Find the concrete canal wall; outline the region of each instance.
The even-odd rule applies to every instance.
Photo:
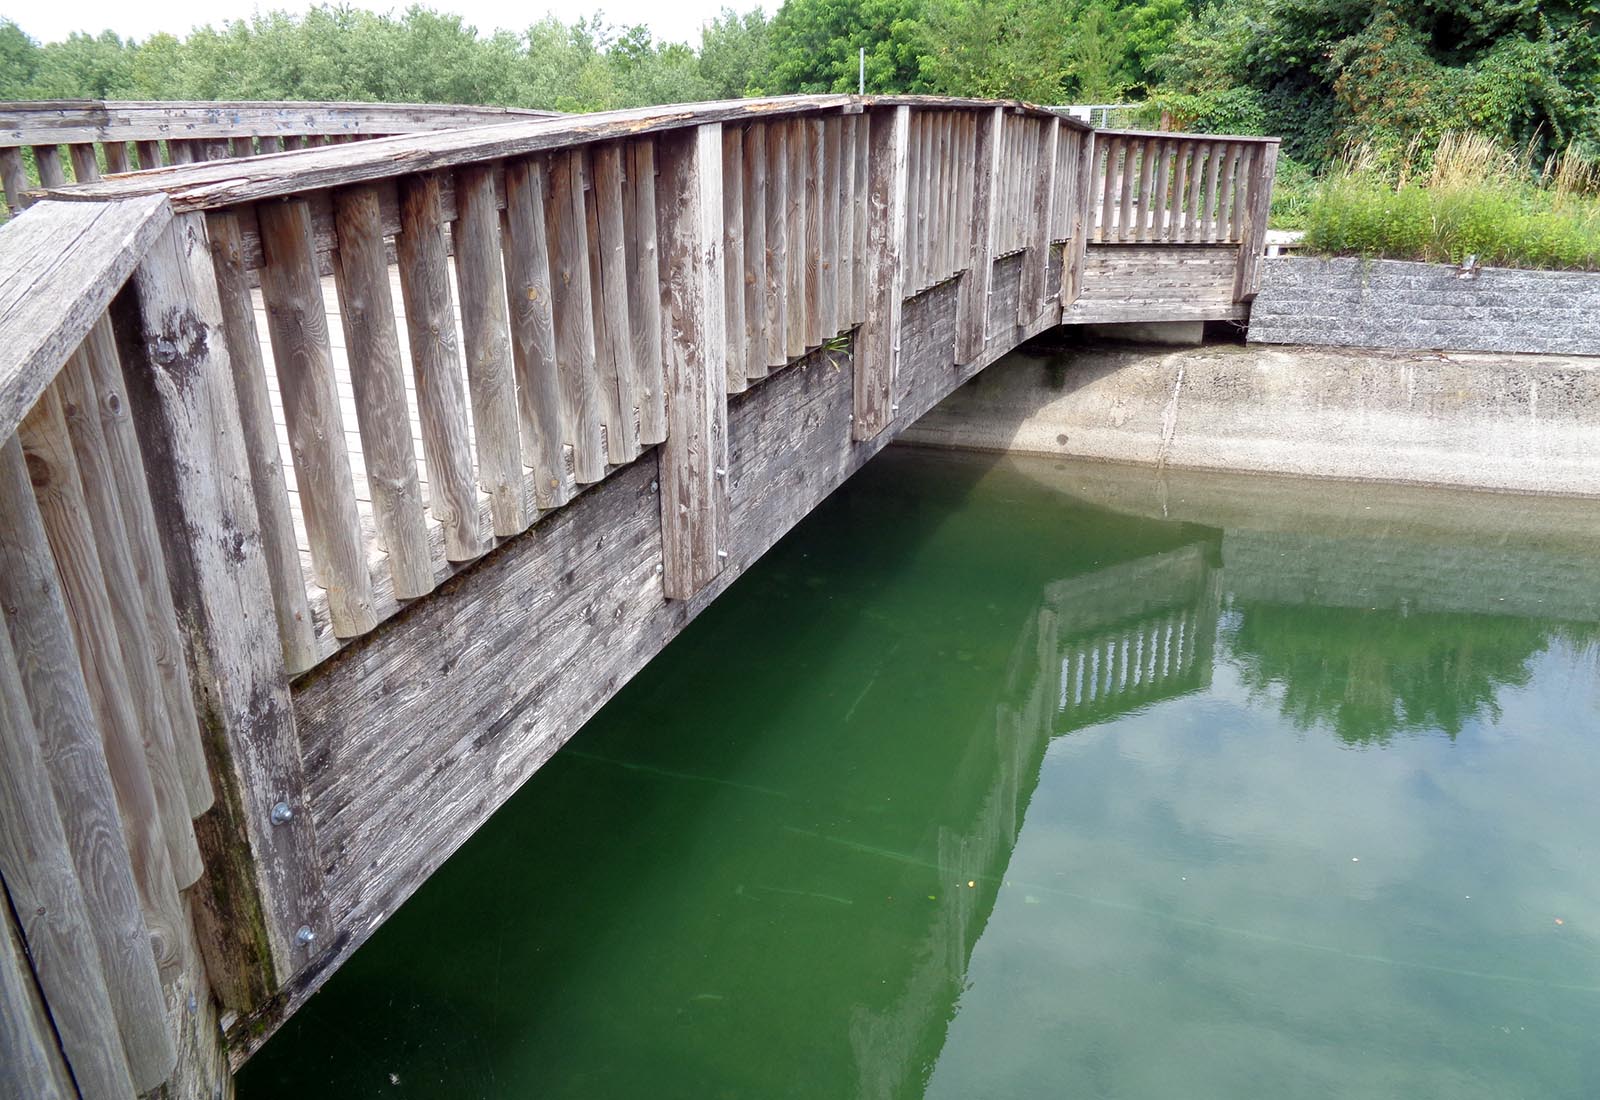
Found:
[[[1470,275],[1451,265],[1348,258],[1277,257],[1264,261],[1261,289],[1250,310],[1250,343],[1559,354],[1600,355],[1600,273],[1483,268]]]
[[[1579,496],[1600,496],[1600,358],[1211,345],[1178,349],[1103,344],[1041,356],[1018,352],[1005,358],[962,387],[904,435],[906,442],[989,451],[1098,459],[1170,468],[1241,471]]]

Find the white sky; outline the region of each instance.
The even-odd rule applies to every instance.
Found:
[[[59,5],[32,3],[20,11],[6,11],[0,3],[0,15],[11,19],[38,41],[60,40],[73,31],[99,32],[106,29],[141,39],[160,31],[182,35],[196,25],[246,17],[259,10],[282,9],[300,13],[312,4],[308,0],[228,0],[67,0]],[[592,3],[515,3],[508,0],[433,0],[425,6],[461,15],[482,33],[498,28],[520,31],[549,13],[569,22],[602,9],[607,22],[619,26],[647,23],[657,40],[687,41],[698,45],[700,27],[726,5],[743,12],[759,4],[770,13],[776,10],[779,0],[596,0]],[[379,0],[345,0],[352,6],[378,11],[402,12],[408,3]]]

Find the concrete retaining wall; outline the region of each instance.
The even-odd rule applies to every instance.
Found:
[[[1050,456],[1072,456],[1187,469],[1244,471],[1600,497],[1600,359],[1245,347],[1213,345],[1180,350],[1128,347],[1089,348],[1042,358],[1016,353],[996,363],[924,417],[902,438],[916,443]]]
[[[1600,273],[1562,272],[1483,268],[1475,278],[1461,279],[1457,268],[1446,265],[1352,258],[1327,259],[1280,257],[1265,260],[1261,289],[1252,307],[1248,334],[1250,343],[1591,355],[1600,355]]]

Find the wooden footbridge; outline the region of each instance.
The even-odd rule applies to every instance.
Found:
[[[625,681],[825,495],[951,390],[1028,337],[1062,323],[1241,318],[1256,287],[1277,145],[1274,140],[1102,131],[1022,103],[827,96],[748,100],[557,118],[475,109],[273,104],[0,105],[0,169],[15,216],[0,231],[0,846],[0,1093],[25,1097],[221,1096],[240,1062]],[[1072,705],[1098,697],[1073,674]]]

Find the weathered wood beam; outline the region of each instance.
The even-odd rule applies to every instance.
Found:
[[[995,246],[1002,129],[1006,118],[1000,107],[980,113],[977,120],[974,146],[971,215],[966,230],[966,270],[959,283],[957,306],[957,332],[955,358],[958,363],[968,363],[985,347]]]
[[[906,240],[907,158],[910,129],[909,107],[874,109],[867,114],[871,151],[867,192],[868,207],[866,319],[857,338],[858,344],[852,436],[859,441],[873,438],[894,416],[893,396],[899,357],[903,294],[902,254]]]
[[[728,504],[726,482],[727,445],[726,332],[723,315],[725,280],[721,218],[723,213],[722,136],[720,123],[665,135],[659,141],[659,237],[667,278],[663,288],[663,308],[671,320],[674,338],[665,350],[668,397],[668,433],[660,456],[660,481],[664,591],[667,598],[687,599],[695,594],[720,572],[724,558]]]

